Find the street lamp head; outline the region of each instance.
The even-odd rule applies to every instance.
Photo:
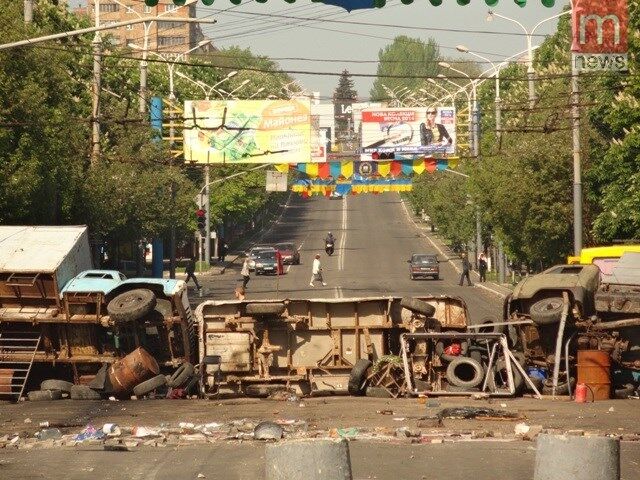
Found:
[[[462,45],[457,45],[456,48],[456,50],[462,53],[468,53],[469,51],[469,50],[466,46]]]
[[[433,84],[436,84],[436,82],[434,78],[428,78],[427,81]]]
[[[137,45],[134,43],[133,42],[129,42],[127,45],[129,48],[141,50],[142,48],[141,46]]]
[[[197,44],[197,47],[200,48],[211,43],[211,39],[206,39],[204,40],[203,40]]]
[[[444,68],[451,68],[451,65],[449,63],[442,61],[437,63],[439,64],[438,65]]]
[[[245,79],[241,84],[241,86],[243,86],[247,84],[247,82],[248,84],[250,80],[249,79]]]
[[[256,94],[260,93],[265,90],[265,87],[260,87],[256,92]]]
[[[447,78],[446,77],[444,74],[440,73],[436,75],[438,76],[436,77],[443,79]]]
[[[230,78],[236,75],[237,75],[238,72],[234,70],[234,71],[229,72],[226,76],[226,78]]]

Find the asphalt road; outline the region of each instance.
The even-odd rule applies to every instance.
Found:
[[[398,194],[348,196],[342,200],[334,200],[323,197],[314,197],[310,199],[292,198],[281,217],[262,237],[257,244],[266,245],[282,242],[292,242],[300,247],[301,265],[290,266],[284,276],[252,276],[247,289],[247,299],[283,298],[319,298],[364,297],[387,295],[399,296],[425,294],[461,296],[468,306],[472,323],[486,316],[501,317],[501,299],[477,287],[458,286],[459,276],[449,262],[440,255],[441,280],[409,280],[407,261],[413,253],[438,253],[410,218]],[[241,279],[239,261],[227,267],[225,274],[201,277],[204,297],[198,297],[195,289],[190,291],[194,304],[205,299],[233,299],[234,288]],[[309,287],[313,257],[319,253],[327,286]],[[329,257],[324,251],[324,238],[330,230],[336,238],[335,254]]]

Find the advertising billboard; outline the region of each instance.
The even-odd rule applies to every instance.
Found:
[[[295,99],[291,100],[185,101],[184,154],[185,162],[206,163],[292,163],[309,161],[311,154],[311,125],[309,100]]]
[[[608,70],[617,71],[628,69],[627,39],[628,17],[627,0],[610,0],[605,2],[601,0],[574,0],[572,11],[572,48],[574,69],[580,71]]]
[[[361,138],[361,160],[370,160],[373,153],[392,153],[397,157],[422,155],[429,156],[436,156],[455,153],[456,145],[456,138],[455,111],[454,107],[424,107],[422,108],[386,108],[366,109],[361,112],[362,133]]]

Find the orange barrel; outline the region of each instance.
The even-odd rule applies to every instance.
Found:
[[[591,391],[594,400],[604,400],[610,398],[611,390],[610,355],[606,352],[601,350],[578,350],[577,361],[577,384],[583,383],[587,385]],[[587,399],[591,396],[588,393]]]
[[[12,382],[13,384],[14,369],[0,369],[0,395],[8,395],[13,393]]]
[[[159,374],[159,367],[155,359],[143,348],[140,347],[135,350],[123,358],[112,364],[108,371],[108,375],[113,389],[113,393],[117,395],[125,395],[131,392],[136,385]]]

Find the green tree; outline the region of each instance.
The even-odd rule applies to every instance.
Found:
[[[370,93],[372,101],[390,100],[390,95],[385,88],[398,92],[402,86],[414,92],[423,87],[425,78],[434,78],[439,72],[438,63],[440,56],[438,44],[431,38],[425,42],[419,39],[411,38],[403,35],[395,37],[392,43],[379,51],[379,61],[377,69],[377,75]]]
[[[357,101],[357,93],[354,87],[354,83],[348,71],[345,68],[339,78],[338,84],[333,94],[333,101],[337,104],[350,104]],[[341,138],[351,133],[350,131],[351,125],[350,116],[346,116],[340,117],[336,117],[336,136]]]

